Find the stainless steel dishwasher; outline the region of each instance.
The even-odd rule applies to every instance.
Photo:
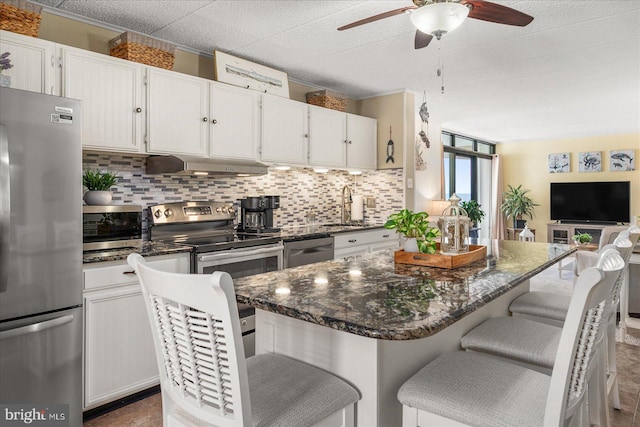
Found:
[[[290,268],[334,259],[334,236],[323,235],[321,236],[308,236],[284,240],[284,268]]]

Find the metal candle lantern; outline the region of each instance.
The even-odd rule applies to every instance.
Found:
[[[438,223],[441,234],[441,242],[440,249],[442,254],[455,254],[469,251],[469,230],[471,222],[466,211],[459,206],[460,198],[454,193],[449,200],[451,204],[443,211]]]

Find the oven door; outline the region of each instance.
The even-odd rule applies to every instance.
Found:
[[[216,271],[224,271],[230,274],[232,278],[238,278],[279,270],[283,268],[283,246],[281,242],[275,244],[239,249],[233,249],[226,251],[196,254],[195,273],[200,274],[210,274]]]
[[[216,271],[224,271],[230,274],[233,278],[237,278],[279,270],[283,268],[283,244],[280,243],[247,248],[209,253],[196,254],[195,258],[194,271],[199,274],[210,274]],[[255,353],[255,312],[254,308],[244,304],[238,304],[238,310],[240,319],[245,357],[252,357]]]

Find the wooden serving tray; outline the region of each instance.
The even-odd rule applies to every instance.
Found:
[[[451,269],[468,265],[477,261],[485,259],[487,254],[487,250],[486,246],[478,245],[469,245],[469,252],[451,255],[444,255],[439,253],[433,254],[406,252],[402,250],[395,251],[394,256],[395,263]],[[440,246],[437,242],[437,250],[440,251]]]

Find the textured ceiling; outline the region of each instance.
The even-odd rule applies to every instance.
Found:
[[[416,92],[420,101],[425,90],[432,119],[440,123],[442,128],[491,141],[500,142],[629,133],[640,133],[640,0],[528,0],[494,1],[534,16],[534,21],[526,27],[515,27],[468,19],[458,29],[420,50],[413,50],[414,30],[406,13],[342,32],[337,27],[375,14],[410,5],[411,1],[235,0],[178,1],[166,0],[36,0],[42,4],[208,53],[219,50],[285,71],[294,80],[343,93],[353,98],[363,98],[407,89]],[[443,79],[435,74],[441,64],[444,70]]]

